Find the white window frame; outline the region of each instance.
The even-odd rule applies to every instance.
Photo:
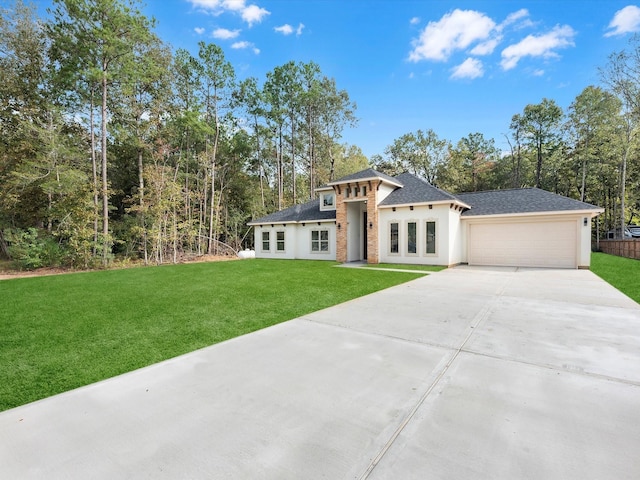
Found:
[[[325,193],[321,193],[320,198],[320,210],[322,211],[335,210],[336,208],[336,197],[334,192],[327,192]],[[330,198],[331,198],[331,204],[326,204],[326,200]]]
[[[286,251],[286,232],[283,230],[277,230],[276,233],[276,243],[275,252],[278,253],[285,253]],[[280,233],[282,236],[282,240],[279,239]],[[280,244],[281,242],[282,244],[282,249],[279,248]]]
[[[266,253],[270,253],[271,249],[271,237],[270,233],[272,233],[268,230],[262,230],[261,233],[261,251]],[[265,250],[264,245],[265,247],[265,241],[267,244],[267,248]],[[266,241],[265,240],[265,233],[266,235]]]
[[[310,245],[312,254],[326,254],[330,253],[329,230],[325,228],[318,228],[316,229],[312,229],[310,233]],[[314,233],[317,233],[318,238],[314,240]],[[323,244],[326,244],[326,248],[324,251],[322,248]],[[317,249],[314,250],[314,243],[317,244]],[[326,238],[322,239],[324,233]]]
[[[411,219],[404,222],[404,230],[406,234],[405,238],[404,247],[405,247],[404,251],[406,256],[419,256],[420,248],[420,236],[419,232],[420,226],[420,222],[417,220]],[[409,252],[409,224],[415,224],[415,252]]]
[[[400,247],[401,243],[401,229],[400,231],[401,222],[396,220],[392,220],[388,222],[388,226],[387,230],[388,234],[388,254],[391,256],[401,256],[401,251]],[[397,225],[397,251],[395,252],[392,251],[392,225]]]
[[[439,228],[437,219],[426,219],[423,221],[424,229],[424,244],[422,244],[424,248],[423,252],[423,256],[434,257],[438,255],[438,232]],[[429,236],[427,226],[428,223],[434,223],[434,252],[432,253],[427,252],[427,241]]]

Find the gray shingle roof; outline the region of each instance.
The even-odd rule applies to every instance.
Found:
[[[442,201],[457,201],[456,197],[430,184],[424,180],[410,173],[404,173],[395,177],[396,181],[402,184],[403,188],[398,188],[386,197],[380,204],[384,206],[399,205],[415,203],[435,202]]]
[[[471,206],[470,210],[465,211],[462,215],[468,216],[546,212],[589,210],[601,211],[599,207],[572,199],[536,188],[501,190],[456,194],[459,199]]]
[[[369,168],[359,172],[345,176],[328,184],[331,185],[350,182],[367,179],[375,178],[379,178],[387,181],[394,184],[398,184],[400,181],[395,178],[385,174],[377,171],[371,168]]]
[[[335,210],[325,211],[320,210],[319,198],[300,205],[296,205],[288,208],[251,221],[249,224],[262,224],[290,222],[316,221],[327,220],[332,220],[336,218],[336,214]]]

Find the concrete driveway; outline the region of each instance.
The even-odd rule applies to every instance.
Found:
[[[587,271],[457,267],[140,370],[0,414],[0,478],[23,479],[160,479],[525,479],[640,479],[640,306]]]

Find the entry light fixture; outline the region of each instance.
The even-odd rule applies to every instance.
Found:
[[[583,221],[583,225],[586,226],[588,225],[588,218],[586,217],[584,217]]]
[[[373,223],[371,222],[369,222],[369,228],[372,229],[373,225]]]
[[[341,224],[339,223],[337,225],[339,231],[341,228]]]

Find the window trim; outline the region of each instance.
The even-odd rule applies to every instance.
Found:
[[[336,196],[335,192],[331,191],[332,192],[325,192],[321,193],[320,198],[320,209],[321,211],[325,211],[336,210]],[[332,203],[330,205],[325,203],[325,202],[327,198],[331,198],[332,199]]]
[[[405,226],[406,238],[404,243],[405,249],[405,256],[419,256],[419,241],[420,237],[419,232],[419,220],[410,219],[410,220],[405,221]],[[415,227],[415,243],[414,252],[409,251],[409,225],[414,223]]]
[[[275,253],[286,253],[286,232],[283,230],[277,230],[276,233],[276,244]],[[280,234],[282,234],[282,240],[278,239]],[[280,247],[280,243],[282,243],[282,249],[278,248]]]
[[[424,245],[423,255],[426,256],[433,257],[438,255],[438,221],[435,219],[424,219],[423,223],[425,230],[424,229],[425,234],[423,247]],[[433,222],[434,228],[434,232],[433,236],[434,236],[433,242],[434,252],[427,252],[429,235],[428,230],[428,224]]]
[[[329,229],[325,228],[315,228],[310,231],[310,253],[315,254],[325,255],[330,253],[330,238]],[[318,237],[315,241],[314,239],[314,233],[317,233]],[[314,250],[314,243],[317,243],[317,250]],[[326,250],[322,249],[323,244],[326,244]],[[322,233],[326,234],[326,238],[324,240],[323,237]]]
[[[272,233],[268,230],[262,230],[261,233],[261,251],[266,253],[270,253],[271,251],[271,238],[270,233]],[[265,241],[267,245],[267,246],[266,250],[265,247]],[[265,233],[266,235],[266,241],[265,238]]]
[[[400,249],[400,222],[396,220],[392,220],[388,222],[388,226],[387,230],[388,234],[388,254],[391,256],[401,256]],[[396,250],[394,253],[393,248],[393,237],[392,226],[396,224],[396,233],[397,237]]]

